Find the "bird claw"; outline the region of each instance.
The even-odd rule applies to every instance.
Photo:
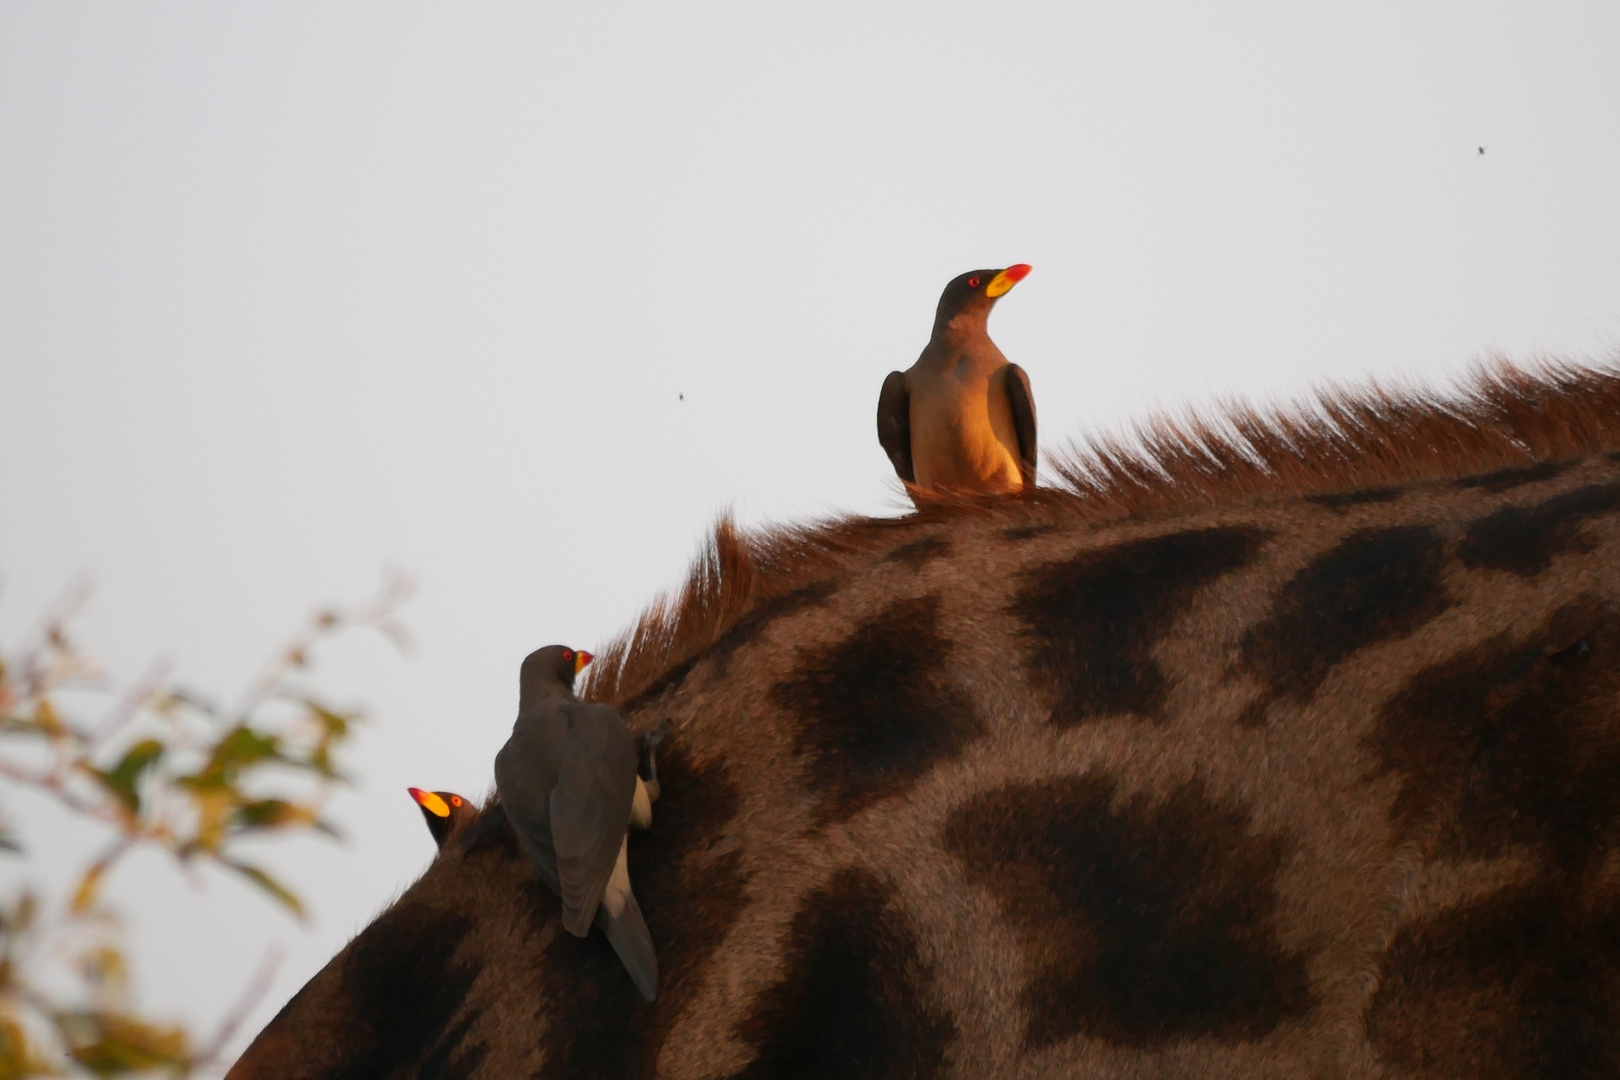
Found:
[[[658,727],[641,738],[641,775],[650,790],[658,790],[658,782],[655,755],[656,748],[669,736],[673,728],[672,721],[666,717]]]

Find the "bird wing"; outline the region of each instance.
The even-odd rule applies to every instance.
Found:
[[[636,781],[636,756],[634,740],[616,711],[607,705],[571,703],[564,707],[569,722],[557,763],[559,778],[550,798],[550,826],[555,851],[565,929],[582,937],[588,932],[626,834]]]
[[[1017,364],[1007,363],[1004,378],[1018,444],[1021,472],[1024,485],[1030,487],[1034,486],[1037,463],[1037,429],[1035,405],[1027,374]]]
[[[496,756],[495,775],[501,805],[524,850],[536,866],[544,883],[560,896],[550,819],[547,786],[551,781],[543,768],[537,770],[532,745],[515,734]]]
[[[657,998],[658,968],[656,953],[647,927],[634,894],[630,893],[626,898],[626,906],[616,918],[605,904],[598,908],[595,920],[602,930],[645,1000],[651,1002]]]
[[[904,481],[914,484],[915,478],[912,457],[910,429],[909,396],[905,374],[895,370],[885,379],[880,395],[877,413],[877,428],[879,441],[889,457],[898,476]]]

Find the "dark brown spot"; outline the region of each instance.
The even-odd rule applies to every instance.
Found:
[[[1394,487],[1382,487],[1358,491],[1307,496],[1303,501],[1338,511],[1343,511],[1357,505],[1380,503],[1392,501],[1400,496],[1402,489]]]
[[[646,688],[622,704],[621,711],[629,713],[644,707],[683,681],[699,661],[707,657],[713,659],[716,675],[723,675],[727,672],[731,658],[738,649],[759,637],[772,622],[800,610],[821,605],[838,590],[836,581],[823,580],[810,583],[800,588],[758,603],[740,618],[705,652],[701,652],[674,666]]]
[[[819,1080],[836,1077],[852,1080],[927,1080],[940,1074],[955,1030],[948,1015],[928,1004],[933,994],[933,973],[920,955],[915,933],[893,896],[891,888],[866,869],[847,868],[809,896],[796,913],[785,946],[787,970],[782,979],[761,994],[748,1017],[737,1025],[736,1036],[757,1049],[757,1057],[731,1080]]]
[[[1612,898],[1594,904],[1577,902],[1560,891],[1531,886],[1513,888],[1401,930],[1384,955],[1379,987],[1364,1018],[1369,1042],[1384,1061],[1413,1076],[1499,1080],[1596,1080],[1620,1076],[1620,917]]]
[[[830,797],[823,808],[830,820],[844,819],[875,800],[902,792],[940,761],[954,758],[983,728],[966,699],[949,684],[947,669],[951,646],[938,630],[938,596],[901,600],[859,626],[846,639],[826,649],[804,651],[797,673],[771,690],[773,702],[800,720],[794,749],[810,759],[811,780]]]
[[[1267,536],[1258,529],[1223,527],[1176,533],[1089,550],[1067,561],[1048,563],[1031,570],[1010,610],[1027,624],[1034,644],[1024,664],[1031,679],[1054,697],[1053,722],[1065,727],[1110,714],[1132,713],[1141,718],[1160,719],[1170,683],[1151,651],[1206,584],[1249,563]]]
[[[1275,939],[1276,876],[1287,845],[1279,835],[1253,835],[1246,809],[1211,798],[1196,780],[1158,801],[1137,795],[1116,805],[1112,780],[1090,775],[1006,788],[970,799],[950,815],[943,840],[971,880],[993,893],[1024,939],[1026,963],[1033,973],[1021,995],[1026,1012],[1025,1043],[1039,1048],[1081,1035],[1127,1047],[1149,1047],[1201,1036],[1235,1042],[1263,1038],[1286,1018],[1304,1015],[1311,1007],[1306,955],[1286,950]]]
[[[1499,493],[1517,487],[1552,479],[1576,464],[1576,460],[1567,459],[1559,461],[1547,461],[1525,466],[1508,467],[1485,474],[1458,480],[1455,485],[1464,488],[1479,488],[1488,493]]]
[[[1599,855],[1615,840],[1620,821],[1620,621],[1609,606],[1590,601],[1562,608],[1526,640],[1501,635],[1420,673],[1384,707],[1377,729],[1368,740],[1381,773],[1401,776],[1402,785],[1391,815],[1403,839],[1420,829],[1436,828],[1444,850],[1460,856],[1493,856],[1515,845],[1532,845],[1571,868]]]
[[[543,1043],[546,1061],[540,1075],[547,1080],[609,1080],[652,1076],[662,1041],[699,995],[708,962],[744,906],[746,879],[737,849],[716,850],[739,805],[738,791],[719,762],[696,766],[677,743],[666,742],[658,754],[662,796],[655,806],[653,828],[630,832],[629,864],[632,886],[652,936],[660,967],[659,1001],[652,1007],[642,1001],[610,945],[598,930],[581,940],[558,929],[544,953],[539,979],[545,988],[547,1025]],[[561,909],[554,899],[548,901],[548,911]]]
[[[682,683],[696,665],[702,654],[696,654],[671,667],[645,688],[622,703],[619,707],[623,712],[631,712],[643,707],[674,687]]]
[[[887,561],[904,563],[916,571],[928,562],[947,554],[951,549],[951,543],[941,536],[929,536],[898,547],[887,556]]]
[[[387,1076],[419,1061],[437,1042],[459,1010],[482,965],[476,961],[454,959],[460,944],[474,926],[466,914],[424,904],[400,903],[384,912],[352,942],[343,961],[342,980],[354,1018],[342,1065],[327,1074],[334,1077]]]
[[[461,831],[405,896],[375,919],[294,996],[258,1036],[229,1074],[241,1080],[336,1080],[391,1076],[437,1076],[444,1080],[474,1071],[489,1051],[483,1044],[465,1041],[481,1005],[469,992],[502,976],[501,961],[484,951],[488,898],[525,885],[524,863],[508,856],[497,834],[507,830],[503,812],[489,815],[488,841],[470,863],[462,857],[475,825]]]
[[[1267,619],[1244,635],[1241,656],[1270,686],[1271,692],[1302,699],[1312,695],[1334,666],[1361,648],[1407,635],[1452,604],[1441,581],[1443,559],[1441,539],[1427,527],[1405,526],[1378,530],[1359,530],[1303,569],[1282,587]]]
[[[1255,730],[1264,728],[1268,722],[1268,713],[1271,701],[1268,697],[1262,697],[1249,705],[1233,719],[1233,723],[1240,728]]]
[[[479,1016],[475,1013],[469,1013],[449,1029],[439,1041],[438,1046],[429,1054],[415,1074],[418,1080],[471,1080],[489,1053],[490,1047],[486,1044],[466,1045],[466,1037]]]
[[[754,640],[774,621],[797,612],[822,605],[837,591],[837,582],[822,579],[756,605],[725,633],[710,651],[718,673],[724,674],[731,658],[737,649]]]
[[[1004,540],[1011,542],[1020,542],[1046,535],[1058,530],[1055,524],[1039,524],[1007,528],[999,531],[998,535]]]
[[[1460,559],[1469,567],[1505,570],[1528,578],[1546,569],[1555,555],[1568,550],[1589,550],[1580,537],[1580,526],[1589,519],[1620,510],[1620,484],[1614,483],[1581,487],[1529,507],[1507,506],[1472,523],[1459,548]]]

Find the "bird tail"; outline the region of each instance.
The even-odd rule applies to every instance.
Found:
[[[650,1003],[656,999],[658,980],[657,960],[651,937],[633,893],[629,893],[624,907],[617,917],[612,916],[605,903],[598,907],[595,921],[602,929],[644,999]]]

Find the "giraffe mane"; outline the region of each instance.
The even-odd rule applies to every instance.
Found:
[[[969,516],[1011,529],[1063,523],[1085,527],[1218,505],[1350,492],[1473,476],[1492,471],[1620,450],[1620,359],[1596,366],[1545,360],[1522,367],[1500,358],[1477,366],[1455,387],[1439,390],[1372,382],[1359,389],[1328,385],[1290,404],[1260,406],[1237,400],[1180,416],[1157,413],[1119,435],[1082,438],[1047,458],[1058,484],[1011,496],[920,496],[917,511],[896,519],[841,515],[802,525],[772,526],[744,532],[727,513],[721,516],[678,591],[655,598],[634,624],[602,649],[581,692],[586,699],[625,705],[674,682],[750,612],[836,573],[847,561],[942,522]]]

